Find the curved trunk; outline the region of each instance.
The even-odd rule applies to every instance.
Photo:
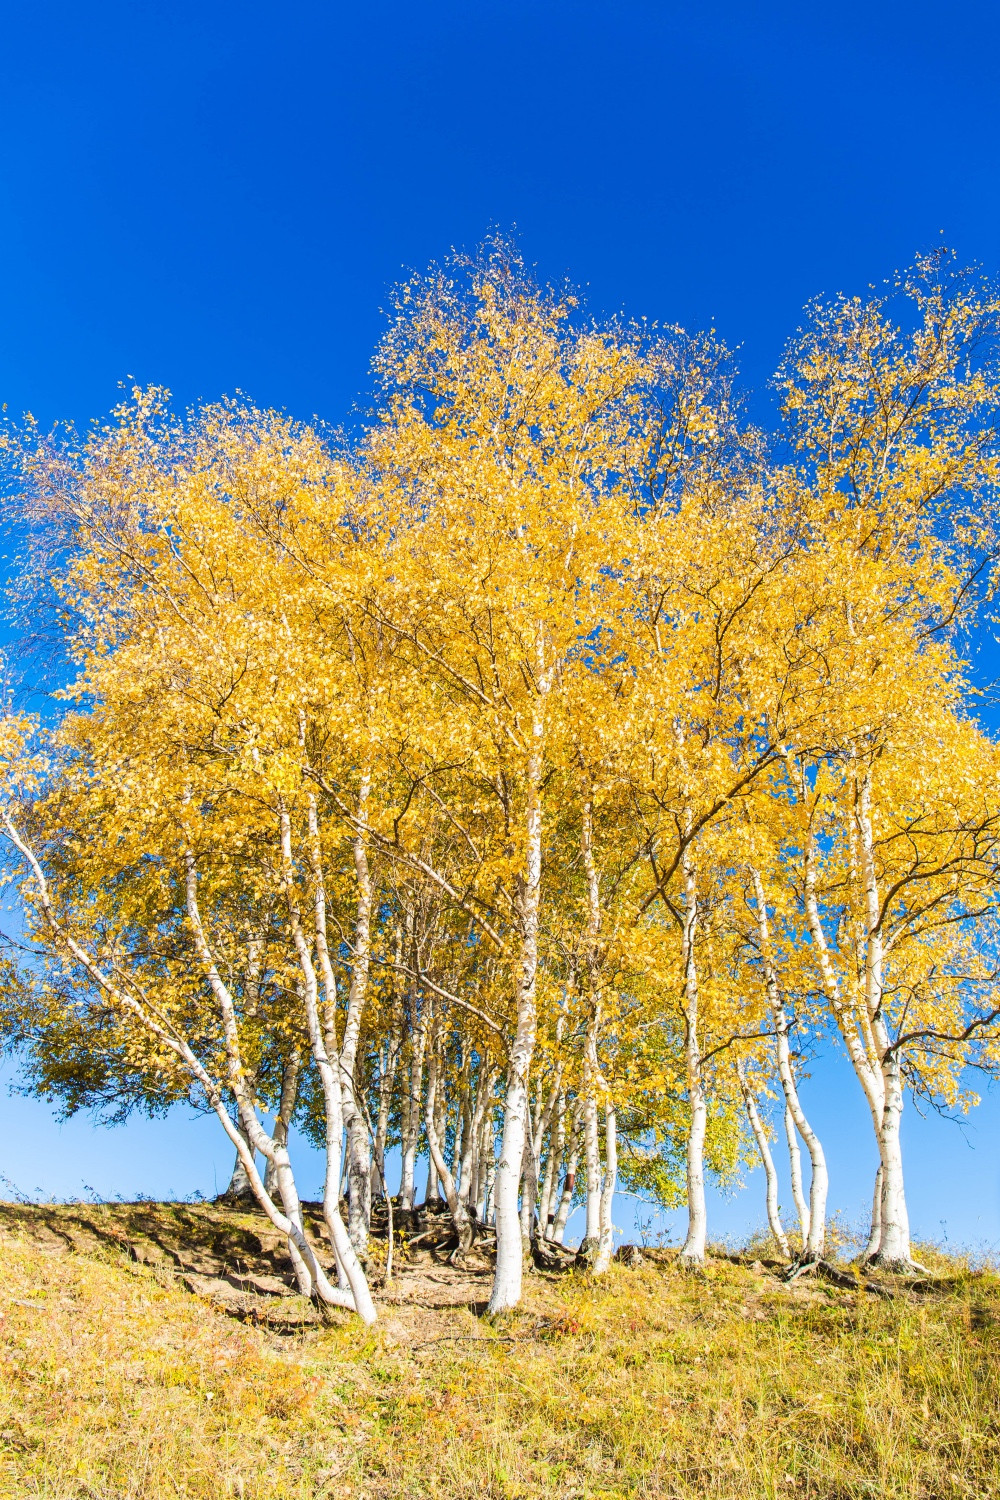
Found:
[[[473,1244],[474,1228],[467,1204],[458,1190],[455,1179],[447,1164],[438,1130],[436,1115],[439,1065],[436,1049],[432,1048],[428,1070],[428,1087],[425,1118],[425,1124],[430,1155],[438,1177],[443,1187],[449,1210],[458,1239],[456,1258],[463,1258]]]
[[[237,1151],[233,1170],[229,1184],[222,1196],[224,1200],[231,1202],[237,1202],[241,1200],[255,1201],[254,1190],[244,1164],[241,1154]],[[249,1146],[248,1138],[243,1130],[242,1124],[236,1124],[245,1144]]]
[[[301,1068],[301,1060],[296,1053],[285,1061],[282,1072],[282,1082],[279,1106],[275,1119],[272,1138],[276,1145],[287,1146],[290,1125],[297,1101],[299,1080]],[[265,1177],[265,1186],[268,1192],[273,1193],[277,1185],[273,1162],[268,1162]]]
[[[772,958],[769,923],[762,880],[758,870],[751,866],[756,902],[761,952],[765,976],[765,985],[775,1030],[775,1045],[778,1074],[788,1111],[809,1154],[811,1170],[810,1190],[807,1221],[799,1214],[804,1230],[804,1253],[807,1260],[821,1260],[825,1249],[826,1207],[828,1195],[828,1172],[824,1152],[818,1136],[808,1120],[800,1102],[792,1064],[788,1022]]]
[[[764,1167],[766,1184],[766,1212],[770,1231],[782,1255],[787,1259],[791,1259],[790,1246],[781,1222],[778,1199],[778,1180],[765,1129],[760,1117],[753,1094],[747,1082],[742,1061],[736,1060],[736,1072],[752,1132]]]
[[[314,940],[323,986],[322,1017],[320,1012],[318,979],[302,926],[294,877],[290,817],[282,804],[279,811],[283,879],[292,935],[302,977],[301,991],[311,1047],[323,1090],[326,1155],[323,1208],[341,1279],[349,1287],[358,1313],[368,1324],[376,1322],[376,1313],[365,1273],[339,1212],[339,1192],[344,1119],[342,1082],[336,1064],[336,986],[327,942],[325,894],[315,798],[309,797],[309,854],[314,876]],[[281,1148],[287,1163],[287,1150]]]

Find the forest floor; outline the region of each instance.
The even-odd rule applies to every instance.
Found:
[[[783,1500],[992,1500],[1000,1494],[1000,1277],[926,1252],[930,1275],[919,1278],[781,1280],[780,1267],[747,1257],[714,1256],[703,1274],[684,1273],[669,1250],[644,1250],[638,1265],[617,1264],[599,1281],[582,1269],[530,1271],[522,1308],[495,1321],[483,1317],[492,1269],[485,1254],[459,1269],[449,1265],[443,1220],[429,1216],[398,1243],[394,1281],[378,1291],[380,1322],[372,1331],[339,1312],[326,1320],[293,1290],[281,1246],[263,1216],[210,1204],[0,1205],[0,1495],[102,1500],[348,1498],[352,1500],[648,1497]]]

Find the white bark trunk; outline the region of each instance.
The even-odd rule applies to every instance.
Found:
[[[376,1322],[376,1314],[367,1279],[339,1212],[339,1190],[343,1136],[343,1094],[335,1056],[330,1055],[330,1044],[335,1045],[335,981],[327,943],[325,889],[315,798],[309,797],[309,855],[314,877],[314,942],[323,982],[323,1011],[321,1017],[318,980],[310,949],[303,930],[294,878],[290,817],[283,804],[279,810],[283,880],[291,929],[302,978],[302,992],[308,1032],[323,1091],[326,1137],[326,1165],[324,1189],[324,1214],[342,1280],[349,1286],[357,1312],[367,1324]]]
[[[594,1275],[605,1274],[611,1263],[614,1247],[613,1205],[617,1179],[617,1127],[616,1114],[610,1099],[606,1097],[605,1110],[605,1169],[600,1202],[599,1236],[598,1247],[593,1267]]]
[[[367,998],[370,963],[370,929],[373,897],[367,850],[368,803],[371,785],[370,772],[365,768],[359,781],[353,849],[357,894],[354,940],[347,1014],[339,1063],[343,1090],[344,1124],[347,1130],[347,1164],[349,1199],[349,1235],[356,1254],[362,1261],[366,1258],[371,1205],[371,1155],[368,1129],[356,1093],[359,1083],[357,1075],[357,1052],[364,1009]]]
[[[566,1225],[571,1212],[576,1183],[576,1176],[580,1153],[580,1138],[582,1118],[582,1104],[578,1100],[574,1107],[571,1122],[569,1147],[564,1178],[550,1238],[556,1243],[563,1243]]]
[[[528,1124],[528,1087],[536,1035],[536,985],[542,862],[542,789],[545,725],[545,700],[552,674],[544,668],[544,644],[540,633],[537,644],[536,681],[538,691],[533,714],[526,776],[525,865],[517,893],[521,935],[520,968],[516,997],[517,1023],[509,1060],[503,1130],[495,1190],[497,1245],[497,1258],[489,1311],[493,1314],[515,1307],[522,1297],[523,1255],[518,1203],[518,1196]]]
[[[545,1173],[539,1199],[539,1232],[542,1239],[548,1238],[554,1216],[551,1210],[554,1186],[563,1161],[565,1150],[565,1097],[561,1093],[557,1102],[555,1120],[550,1130],[549,1148],[547,1153]]]
[[[278,1145],[287,1146],[290,1126],[297,1102],[301,1060],[294,1052],[285,1062],[282,1072],[282,1083],[278,1110],[275,1119],[272,1136],[272,1140]],[[273,1163],[268,1162],[265,1174],[265,1187],[272,1196],[276,1189],[277,1181]]]
[[[879,1245],[870,1258],[872,1263],[893,1270],[910,1270],[913,1266],[905,1193],[900,1129],[904,1099],[902,1075],[898,1053],[892,1047],[884,1011],[884,949],[875,858],[871,802],[871,770],[867,767],[858,784],[856,816],[860,841],[866,917],[865,994],[871,1034],[879,1058],[882,1087],[882,1112],[875,1125],[882,1170],[882,1192]]]
[[[768,915],[762,879],[758,870],[751,866],[757,909],[758,926],[766,990],[775,1030],[775,1044],[777,1068],[787,1108],[810,1156],[811,1175],[808,1214],[808,1230],[805,1236],[805,1259],[820,1260],[825,1252],[826,1207],[828,1194],[828,1171],[822,1146],[801,1105],[792,1064],[788,1020],[783,1004],[772,954]]]
[[[423,1071],[427,1029],[425,1017],[420,1007],[416,979],[411,979],[409,986],[409,1030],[410,1060],[408,1074],[408,1096],[404,1137],[402,1143],[401,1181],[399,1204],[400,1210],[412,1212],[415,1204],[415,1173],[422,1119]],[[407,950],[411,954],[415,944],[415,917],[413,909],[408,909],[405,918]]]
[[[765,1171],[766,1191],[766,1210],[769,1229],[782,1255],[787,1259],[791,1259],[790,1246],[780,1218],[778,1195],[778,1179],[765,1128],[761,1120],[753,1094],[747,1082],[744,1065],[737,1059],[736,1070],[749,1121]]]
[[[802,1246],[804,1252],[809,1239],[809,1208],[804,1194],[802,1180],[801,1158],[794,1120],[791,1111],[786,1103],[784,1114],[784,1127],[789,1157],[791,1192],[799,1220]]]
[[[680,1255],[680,1264],[690,1267],[699,1267],[704,1264],[707,1235],[707,1214],[704,1171],[704,1152],[707,1127],[707,1102],[704,1089],[698,1031],[698,984],[695,949],[698,909],[697,879],[691,860],[686,852],[683,864],[685,892],[685,909],[683,931],[685,1052],[689,1115],[689,1123],[686,1158],[686,1175],[688,1210],[688,1230]]]
[[[432,1048],[428,1071],[428,1088],[425,1117],[425,1122],[429,1151],[438,1176],[441,1181],[458,1240],[458,1245],[454,1258],[461,1259],[468,1253],[473,1241],[473,1227],[466,1203],[459,1191],[454,1177],[446,1162],[442,1143],[438,1131],[436,1110],[439,1081],[439,1062],[436,1049]]]

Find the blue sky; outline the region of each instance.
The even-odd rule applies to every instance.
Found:
[[[85,422],[108,411],[126,377],[170,386],[181,403],[242,389],[257,401],[340,423],[364,397],[368,363],[394,280],[457,246],[473,247],[491,225],[518,231],[525,256],[546,277],[571,276],[595,308],[718,330],[738,351],[760,417],[769,413],[768,378],[811,295],[862,289],[942,240],[993,273],[1000,269],[1000,19],[994,6],[740,4],[594,3],[282,4],[132,0],[72,6],[42,1],[5,9],[0,58],[0,399],[12,411]],[[22,1189],[71,1196],[88,1183],[103,1193],[211,1191],[228,1170],[230,1150],[211,1121],[143,1122],[109,1133],[80,1120],[59,1129],[42,1105],[0,1097],[1,1170]],[[1000,1108],[989,1100],[966,1129],[909,1114],[906,1130],[913,1221],[922,1233],[1000,1245]],[[857,1087],[839,1062],[821,1059],[806,1087],[832,1159],[832,1203],[855,1217],[867,1203],[875,1157]],[[758,1184],[716,1207],[716,1229],[734,1233],[763,1217]]]

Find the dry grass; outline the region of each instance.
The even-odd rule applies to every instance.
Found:
[[[443,1500],[537,1497],[810,1497],[814,1500],[991,1500],[1000,1493],[1000,1283],[992,1273],[939,1262],[940,1279],[886,1298],[819,1284],[783,1288],[763,1269],[716,1261],[703,1279],[676,1271],[669,1256],[631,1271],[617,1266],[600,1285],[581,1275],[531,1277],[524,1310],[491,1327],[463,1306],[427,1305],[430,1279],[408,1281],[371,1336],[350,1321],[285,1337],[232,1321],[175,1283],[163,1267],[137,1265],[110,1248],[81,1255],[38,1244],[21,1210],[1,1243],[4,1375],[0,1392],[0,1494],[133,1500],[139,1497],[438,1497]]]

